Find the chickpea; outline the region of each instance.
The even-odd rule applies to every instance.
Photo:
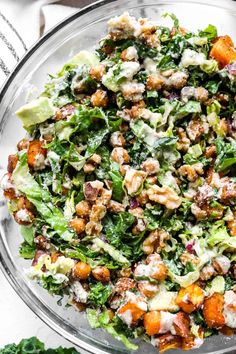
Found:
[[[102,283],[106,283],[110,281],[110,272],[108,268],[104,266],[97,266],[96,268],[92,270],[92,274],[97,281],[101,281]]]
[[[18,210],[23,209],[27,209],[31,211],[35,210],[34,209],[34,205],[24,196],[20,196],[18,200],[17,205]]]
[[[38,140],[32,140],[29,145],[27,159],[29,167],[33,168],[36,170],[40,170],[44,168],[45,168],[45,163],[44,165],[45,158],[47,154],[47,150],[43,148],[43,142],[42,142]]]
[[[90,69],[90,75],[94,80],[101,81],[102,78],[105,73],[105,65],[101,64],[99,64],[95,66]]]
[[[159,333],[161,328],[161,312],[159,311],[153,311],[146,313],[144,316],[144,327],[148,335],[151,336],[155,335]]]
[[[77,263],[76,263],[72,270],[73,277],[81,280],[85,280],[89,277],[91,272],[91,268],[88,264],[81,261]]]
[[[33,213],[29,210],[25,209],[20,209],[14,214],[14,218],[17,223],[21,225],[27,225],[31,224],[34,218],[34,217]]]
[[[184,312],[191,313],[197,309],[203,304],[204,298],[204,292],[198,285],[194,284],[191,285],[185,288],[181,288],[178,294],[176,299],[176,303]]]
[[[157,74],[153,74],[153,75],[148,76],[147,81],[147,89],[150,90],[160,90],[164,82],[162,78]]]
[[[69,226],[75,230],[77,234],[80,234],[84,232],[85,230],[86,223],[84,219],[80,218],[74,218],[74,219],[70,221]]]
[[[29,146],[29,141],[26,139],[22,139],[18,142],[17,147],[18,151],[24,150],[25,149],[27,150]]]
[[[8,158],[8,164],[7,169],[8,173],[12,173],[15,169],[18,161],[18,155],[16,154],[12,154],[14,155],[9,155]]]
[[[121,147],[116,147],[112,150],[111,155],[111,159],[115,162],[116,162],[121,165],[129,162],[129,156],[127,150]]]
[[[108,99],[107,92],[99,89],[93,94],[92,94],[91,98],[91,102],[92,106],[97,107],[107,107],[108,103]]]
[[[91,209],[91,207],[88,201],[84,200],[81,201],[77,204],[75,208],[76,210],[76,214],[81,217],[83,218],[87,218],[89,216]]]

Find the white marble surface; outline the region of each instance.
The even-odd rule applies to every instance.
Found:
[[[9,284],[0,269],[0,312],[1,316],[0,325],[0,349],[7,344],[14,343],[18,343],[21,339],[36,336],[46,344],[46,347],[57,347],[61,345],[65,347],[71,347],[71,344],[56,333],[40,320],[27,306],[15,292]],[[86,352],[81,350],[78,348],[81,354],[86,354]]]

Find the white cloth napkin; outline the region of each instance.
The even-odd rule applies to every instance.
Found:
[[[61,2],[57,0],[0,0],[0,87],[19,60],[30,46],[44,33],[57,23],[77,10],[79,7],[84,5],[84,2],[79,0],[65,0]]]

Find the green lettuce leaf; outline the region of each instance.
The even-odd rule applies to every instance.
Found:
[[[72,231],[68,230],[68,224],[59,208],[54,206],[51,201],[51,196],[49,192],[41,187],[30,173],[27,162],[27,153],[22,153],[13,174],[13,181],[17,189],[21,192],[25,194],[28,200],[32,202],[41,216],[45,219],[46,223],[50,225],[57,233],[61,238],[67,241],[71,241],[74,235]]]

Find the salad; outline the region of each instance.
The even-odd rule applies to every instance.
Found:
[[[217,30],[213,25],[194,33],[180,26],[177,18],[172,14],[164,14],[173,20],[173,27],[169,28],[145,18],[136,19],[127,13],[108,20],[108,34],[102,39],[94,52],[82,51],[65,64],[56,75],[50,75],[43,93],[36,99],[26,104],[16,112],[28,134],[17,145],[17,152],[8,158],[8,171],[1,182],[14,220],[21,225],[21,233],[24,239],[19,250],[21,257],[33,260],[26,274],[50,293],[64,298],[79,311],[85,311],[92,328],[102,328],[133,350],[138,348],[131,338],[140,338],[159,348],[160,352],[173,348],[191,349],[199,347],[206,337],[220,333],[232,335],[236,328],[236,140],[236,53],[232,39],[228,36],[218,36]]]

